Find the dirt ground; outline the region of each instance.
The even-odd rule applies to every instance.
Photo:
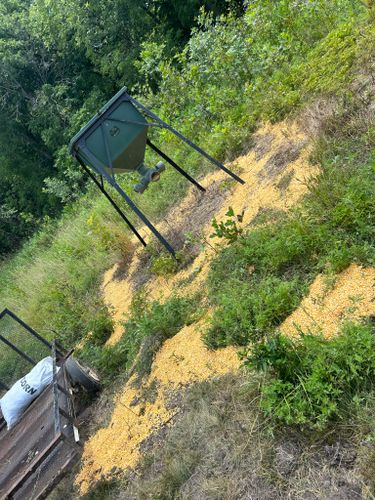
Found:
[[[149,274],[145,265],[145,251],[139,246],[125,274],[119,279],[119,264],[105,273],[102,289],[106,304],[111,308],[116,324],[114,333],[108,341],[109,346],[117,343],[123,332],[121,321],[126,317],[134,292],[140,284],[146,285],[147,293],[152,299],[166,300],[177,287],[185,294],[195,293],[204,283],[210,267],[210,260],[215,251],[206,242],[216,245],[224,244],[219,240],[210,240],[212,231],[211,222],[214,216],[219,220],[223,220],[230,205],[236,214],[244,213],[243,225],[248,226],[261,210],[272,210],[285,211],[295,204],[308,190],[307,180],[319,173],[319,168],[309,163],[310,148],[306,137],[295,124],[281,123],[262,127],[257,134],[255,147],[230,165],[247,183],[243,185],[234,182],[223,172],[219,170],[207,175],[202,184],[208,188],[204,195],[194,188],[190,188],[185,198],[173,208],[164,221],[157,226],[161,234],[169,234],[172,244],[179,248],[186,239],[186,234],[190,235],[189,241],[195,238],[204,248],[187,267],[168,279]],[[146,229],[142,228],[142,235],[147,237]],[[286,185],[285,176],[289,179]]]
[[[145,271],[145,256],[141,247],[137,248],[127,269],[120,272],[119,264],[108,270],[103,277],[102,293],[115,321],[115,330],[107,344],[114,345],[123,335],[122,321],[127,317],[134,293],[140,285],[145,286],[149,298],[164,301],[177,289],[181,295],[189,295],[204,288],[214,250],[207,242],[219,246],[223,242],[210,239],[212,217],[223,220],[230,205],[236,214],[244,213],[244,227],[249,226],[263,210],[285,211],[294,205],[308,190],[308,179],[319,174],[319,168],[309,163],[310,146],[307,138],[294,123],[283,123],[275,125],[265,125],[256,136],[255,147],[231,165],[247,183],[243,186],[231,181],[220,170],[209,174],[202,183],[208,188],[205,196],[191,188],[181,202],[158,227],[162,234],[167,234],[177,248],[183,247],[186,241],[186,233],[191,233],[198,243],[193,253],[193,260],[183,269],[169,278],[159,277]],[[151,373],[139,388],[131,378],[116,395],[109,406],[111,412],[103,421],[102,426],[85,442],[81,468],[76,478],[76,486],[84,494],[98,479],[111,476],[114,472],[135,469],[142,456],[145,443],[154,435],[171,426],[179,412],[178,404],[171,405],[171,401],[178,401],[186,387],[230,373],[238,373],[240,362],[235,348],[208,351],[201,340],[201,334],[207,325],[204,318],[197,323],[187,326],[162,346],[153,363]],[[375,270],[362,268],[354,264],[338,276],[330,279],[318,276],[300,306],[282,325],[282,331],[294,335],[299,327],[313,331],[323,329],[330,335],[335,334],[343,320],[375,314]],[[282,444],[276,454],[279,458],[281,475],[284,467],[288,468],[288,456],[299,454],[298,445],[295,451]],[[325,498],[345,498],[333,495]],[[337,450],[336,457],[342,452]]]

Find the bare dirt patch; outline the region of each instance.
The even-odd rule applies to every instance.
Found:
[[[277,184],[277,188],[281,190],[281,191],[285,191],[289,186],[295,174],[294,170],[292,169],[287,173],[281,177],[281,178]]]
[[[264,156],[270,152],[272,147],[272,144],[275,138],[275,135],[271,133],[259,133],[254,136],[255,141],[254,152],[256,161],[257,161],[261,160]]]
[[[288,142],[281,145],[278,149],[268,160],[260,172],[259,170],[258,177],[262,180],[266,178],[273,178],[277,175],[283,173],[287,166],[298,159],[304,146],[306,145],[306,140],[303,140],[295,142]]]

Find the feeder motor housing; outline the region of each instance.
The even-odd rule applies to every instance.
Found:
[[[164,162],[160,161],[152,168],[147,168],[142,164],[137,170],[141,178],[140,182],[134,186],[134,191],[141,194],[146,190],[150,182],[156,182],[160,180],[161,173],[165,171],[165,167]]]

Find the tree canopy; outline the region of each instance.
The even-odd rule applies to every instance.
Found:
[[[74,133],[101,104],[125,84],[134,91],[149,83],[148,77],[137,62],[141,56],[145,41],[156,42],[169,57],[185,46],[201,6],[217,15],[227,11],[231,5],[224,0],[187,1],[155,0],[110,0],[103,2],[96,0],[64,0],[57,2],[50,0],[3,0],[0,5],[0,154],[0,256],[15,250],[26,236],[31,234],[46,217],[56,217],[64,204],[73,198],[82,186],[81,176],[67,155],[67,144]],[[239,12],[243,3],[237,0],[232,2]]]

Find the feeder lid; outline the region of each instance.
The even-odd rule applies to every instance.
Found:
[[[102,109],[70,140],[69,149],[71,154],[78,157],[97,171],[104,168],[108,173],[119,172],[128,172],[136,170],[144,161],[147,138],[148,121],[132,102],[124,87],[104,105]]]
[[[127,87],[124,87],[111,98],[98,112],[94,117],[90,119],[88,123],[83,127],[81,129],[71,140],[69,144],[69,150],[70,154],[74,154],[74,146],[84,135],[98,120],[122,95],[127,94]]]

